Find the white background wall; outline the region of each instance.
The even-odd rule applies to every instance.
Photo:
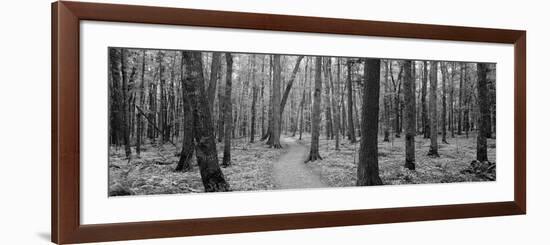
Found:
[[[162,1],[144,0],[115,1],[110,2],[224,10],[393,21],[519,29],[527,30],[528,117],[527,121],[528,189],[528,215],[519,216],[377,225],[224,235],[135,241],[115,244],[331,244],[339,243],[354,244],[378,243],[385,244],[544,244],[548,239],[546,234],[550,212],[550,197],[548,189],[550,185],[547,142],[549,134],[547,130],[548,119],[547,108],[550,88],[548,71],[544,67],[548,61],[550,38],[548,8],[543,1],[524,1],[511,3],[500,1],[416,1],[397,0],[391,1],[362,1],[340,0],[336,1],[294,0],[215,0]],[[0,45],[0,168],[0,217],[0,244],[47,244],[49,240],[50,220],[50,0],[28,0],[24,1],[5,1],[0,16]]]

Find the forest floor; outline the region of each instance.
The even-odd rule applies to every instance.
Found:
[[[231,148],[232,165],[221,169],[233,191],[255,191],[279,189],[325,187],[344,187],[355,186],[360,139],[353,145],[347,139],[341,138],[340,151],[335,151],[335,140],[327,140],[325,136],[321,135],[319,150],[323,159],[314,162],[304,163],[310,148],[310,135],[304,134],[302,140],[295,137],[281,135],[282,150],[270,148],[263,142],[248,143],[248,138],[233,139]],[[448,139],[449,144],[439,143],[439,159],[426,156],[430,143],[429,139],[424,139],[421,135],[416,137],[416,170],[412,171],[404,168],[404,135],[400,138],[392,138],[390,142],[384,142],[379,136],[379,157],[380,177],[385,185],[460,182],[488,181],[476,174],[463,172],[475,158],[476,150],[476,136],[470,133],[469,137],[463,135]],[[111,147],[109,169],[109,192],[123,189],[134,195],[167,194],[204,192],[196,160],[192,160],[192,170],[187,172],[173,172],[179,159],[175,154],[180,150],[170,144],[148,144],[143,147],[140,158],[136,156],[134,150],[129,162],[124,155],[124,148]],[[488,153],[490,162],[495,163],[495,139],[488,139]],[[220,162],[223,154],[223,143],[217,143]]]
[[[453,138],[447,137],[448,144],[441,143],[441,136],[438,137],[439,157],[434,158],[427,156],[430,144],[430,139],[424,139],[422,135],[415,136],[415,143],[416,170],[412,171],[404,167],[405,155],[405,148],[404,135],[400,138],[393,138],[388,142],[383,142],[383,137],[379,137],[378,145],[380,176],[385,185],[440,183],[488,181],[486,179],[471,173],[462,173],[465,169],[469,168],[472,161],[476,159],[476,134],[470,134],[467,138],[464,134]],[[357,143],[351,144],[347,138],[340,139],[340,151],[335,151],[335,140],[327,140],[324,135],[320,137],[319,148],[323,160],[307,163],[316,172],[320,173],[322,181],[331,187],[339,187],[354,186],[356,182],[358,155],[360,144],[360,137],[357,138]],[[488,158],[491,163],[495,163],[495,139],[488,139]],[[303,135],[302,140],[298,140],[299,144],[309,147],[310,135]]]
[[[198,167],[195,158],[192,159],[192,170],[187,172],[173,172],[179,159],[175,153],[180,151],[170,144],[158,145],[147,144],[143,148],[139,159],[135,154],[132,147],[133,154],[130,161],[125,157],[123,148],[115,149],[113,146],[110,150],[109,181],[109,191],[122,188],[134,195],[167,194],[204,192]],[[231,166],[221,169],[233,191],[254,191],[276,189],[275,180],[272,175],[272,163],[287,151],[288,147],[281,149],[271,149],[263,142],[249,143],[249,138],[232,139],[231,153],[232,157]],[[220,162],[223,156],[223,143],[217,143]]]

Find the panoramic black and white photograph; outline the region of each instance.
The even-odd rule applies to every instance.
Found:
[[[340,57],[281,54],[223,52],[110,47],[108,51],[108,147],[108,196],[168,194],[238,191],[262,191],[287,189],[332,188],[384,185],[435,184],[496,181],[496,64],[456,61],[393,59],[362,57]]]

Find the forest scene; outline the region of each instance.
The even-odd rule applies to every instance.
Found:
[[[113,196],[292,189],[388,185],[496,181],[496,64],[471,62],[290,55],[110,47],[108,51],[109,121],[108,195]]]

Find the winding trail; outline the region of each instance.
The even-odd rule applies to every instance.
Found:
[[[277,189],[315,188],[322,187],[327,187],[321,180],[319,176],[306,166],[304,162],[307,157],[308,152],[306,147],[300,144],[298,144],[294,138],[285,137],[281,136],[281,142],[285,144],[288,149],[287,153],[281,156],[277,161],[273,163],[273,171],[272,175],[274,178],[277,185]]]

